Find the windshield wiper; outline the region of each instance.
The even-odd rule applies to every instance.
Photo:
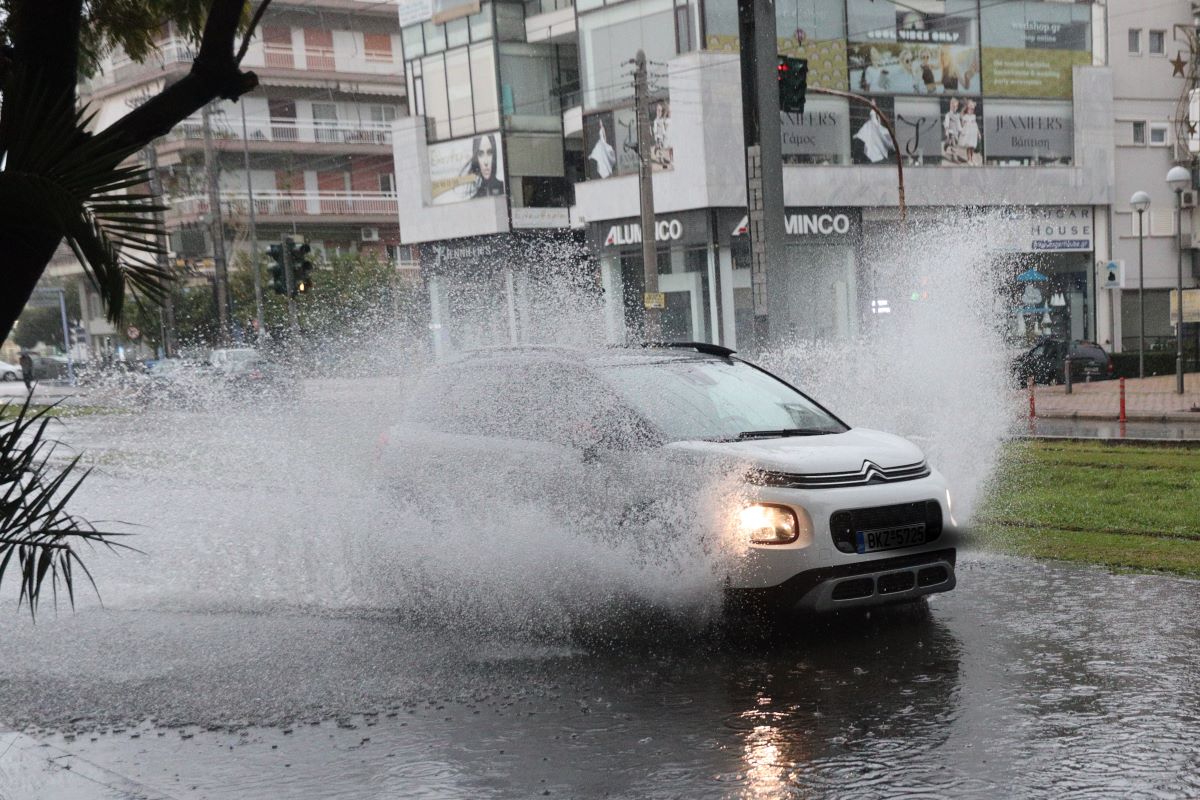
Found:
[[[809,436],[829,434],[835,432],[830,430],[811,428],[788,428],[786,429],[744,431],[736,435],[735,440],[742,440],[766,438],[779,438],[795,436]]]

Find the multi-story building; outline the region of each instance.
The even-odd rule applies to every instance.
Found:
[[[1173,164],[1191,164],[1198,149],[1195,135],[1189,136],[1187,126],[1200,120],[1200,110],[1189,102],[1197,86],[1197,59],[1200,53],[1192,52],[1196,26],[1188,0],[1150,4],[1129,0],[1110,0],[1108,7],[1110,64],[1112,68],[1114,99],[1115,179],[1112,210],[1113,258],[1124,265],[1124,285],[1117,295],[1119,307],[1112,339],[1126,351],[1138,350],[1142,316],[1139,286],[1144,286],[1146,350],[1176,350],[1175,331],[1169,312],[1169,294],[1177,285],[1182,243],[1184,289],[1197,286],[1198,270],[1194,246],[1200,245],[1200,225],[1193,223],[1197,195],[1191,190],[1180,197],[1185,207],[1177,220],[1176,197],[1164,178]],[[1140,190],[1149,194],[1152,203],[1142,214],[1141,257],[1139,253],[1138,216],[1129,205],[1131,196]]]
[[[400,247],[391,125],[408,112],[396,6],[365,0],[275,0],[264,17],[242,64],[259,75],[260,87],[237,102],[220,101],[176,126],[143,154],[144,163],[156,163],[169,209],[165,216],[174,256],[211,275],[213,251],[209,175],[216,172],[226,254],[233,268],[250,246],[251,196],[259,251],[286,235],[301,235],[317,252],[374,252],[383,257],[408,259]],[[165,28],[156,55],[139,64],[118,51],[105,59],[95,77],[80,86],[80,99],[97,111],[96,127],[108,125],[190,69],[196,51],[170,26]],[[104,321],[97,298],[88,291],[83,302],[88,329],[98,344],[116,334]],[[53,264],[51,275],[78,272],[69,254]]]
[[[1105,8],[1089,2],[950,0],[899,4],[867,0],[780,0],[775,4],[779,53],[809,58],[809,86],[861,93],[891,115],[898,131],[894,142],[868,107],[844,98],[811,93],[804,115],[781,114],[786,255],[767,275],[770,330],[820,338],[851,337],[872,311],[873,244],[899,230],[895,161],[897,149],[905,165],[909,227],[918,230],[964,209],[992,220],[989,240],[1011,275],[1013,330],[1090,339],[1111,329],[1109,306],[1097,280],[1097,261],[1110,257],[1109,207],[1112,201],[1112,76],[1107,64]],[[641,49],[650,62],[655,95],[652,152],[659,286],[667,294],[663,322],[666,335],[746,346],[753,329],[736,4],[709,0],[578,0],[572,8],[544,8],[545,3],[493,4],[514,17],[505,28],[514,39],[555,43],[560,73],[572,47],[578,52],[579,92],[561,105],[565,177],[582,164],[569,216],[560,211],[559,222],[585,231],[605,289],[613,339],[624,337],[624,321],[641,304],[642,258],[631,61]],[[402,217],[431,222],[411,227],[415,236],[472,242],[476,237],[517,227],[519,200],[470,200],[471,207],[438,204],[436,169],[423,165],[414,182],[424,194],[401,199]],[[397,163],[415,151],[431,165],[440,142],[459,136],[439,122],[467,116],[417,99],[421,91],[409,52],[413,28],[405,26],[405,52],[413,104],[410,134],[397,134]],[[466,69],[451,67],[436,73],[451,103],[465,104]],[[445,176],[458,174],[469,153],[450,163]],[[546,107],[546,152],[554,122]],[[1017,276],[1036,277],[1028,292]],[[478,309],[463,307],[462,318],[478,316]],[[441,316],[452,323],[457,313],[451,306]],[[498,68],[502,93],[507,70]],[[508,127],[506,142],[522,129]],[[482,124],[501,129],[494,117]]]

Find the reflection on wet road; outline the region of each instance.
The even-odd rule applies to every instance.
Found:
[[[1016,560],[967,557],[957,590],[920,607],[789,630],[768,643],[734,642],[701,628],[654,626],[648,618],[608,619],[605,643],[580,634],[558,641],[444,625],[435,628],[391,614],[316,613],[293,609],[229,612],[89,610],[32,625],[9,614],[0,619],[5,656],[0,665],[1,721],[172,798],[573,797],[1184,797],[1199,794],[1200,654],[1196,653],[1200,584],[1172,578],[1110,575],[1094,570]]]

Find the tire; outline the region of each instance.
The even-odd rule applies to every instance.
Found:
[[[10,371],[3,373],[2,380],[6,382],[15,381],[17,380],[17,373]]]

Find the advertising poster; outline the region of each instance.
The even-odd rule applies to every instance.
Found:
[[[500,133],[490,133],[429,145],[428,150],[430,169],[430,183],[431,205],[439,205],[456,203],[478,198],[505,195],[503,162]]]
[[[981,83],[978,43],[978,21],[975,3],[962,0],[919,0],[904,4],[882,3],[871,0],[848,0],[847,13],[850,32],[847,56],[850,90],[875,94],[980,94]]]
[[[874,110],[868,106],[858,103],[850,105],[850,127],[852,132],[851,147],[851,159],[853,164],[893,164],[896,148],[888,130]],[[876,103],[884,113],[895,120],[894,107],[892,98],[877,98]]]
[[[960,97],[940,98],[942,121],[942,166],[979,166],[983,165],[982,103],[979,99],[970,97]]]
[[[900,154],[906,166],[936,165],[943,161],[943,118],[939,98],[898,98],[894,100],[895,112],[894,121]]]
[[[778,54],[807,59],[809,63],[808,84],[813,87],[847,90],[847,71],[844,12],[841,3],[818,0],[803,0],[802,2],[782,3],[776,5],[776,24]],[[717,52],[737,53],[740,49],[737,22],[737,4],[732,2],[710,2],[705,5],[706,25],[705,49]]]
[[[844,98],[813,96],[807,99],[804,114],[780,113],[782,154],[784,163],[797,164],[849,164],[848,144],[850,140],[850,130],[848,101]]]
[[[987,111],[983,118],[988,141],[987,159],[989,163],[1013,163],[1027,165],[1050,164],[1071,164],[1073,151],[1073,121],[1072,104],[1068,102],[1043,102],[996,100],[989,100]]]
[[[632,107],[586,116],[583,123],[586,155],[586,179],[602,179],[616,175],[637,174],[639,169],[636,114]],[[671,139],[670,104],[666,98],[653,101],[651,108],[651,157],[655,172],[672,169],[674,164],[674,151]]]
[[[1009,2],[983,5],[983,75],[989,96],[1071,98],[1072,94],[1072,68],[1077,65],[1089,65],[1093,62],[1090,50],[1091,7],[1086,5],[1045,2]]]

